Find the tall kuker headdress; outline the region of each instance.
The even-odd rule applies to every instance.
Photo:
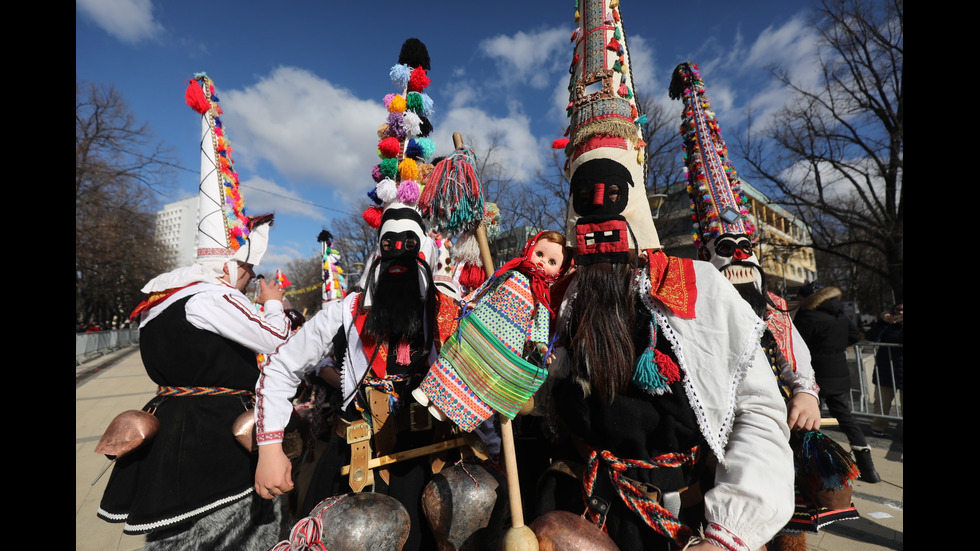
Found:
[[[693,228],[692,236],[702,258],[723,269],[733,259],[759,264],[751,252],[751,246],[758,238],[757,230],[749,218],[748,200],[740,187],[736,170],[728,155],[728,151],[715,115],[712,111],[697,65],[686,61],[675,68],[668,93],[672,99],[682,99],[684,104],[681,126],[685,152],[684,158],[690,196]],[[734,267],[724,270],[733,283],[747,283],[757,278],[752,270],[741,270]],[[730,249],[720,256],[710,245],[719,250],[722,241],[727,241]]]
[[[646,117],[638,112],[628,49],[618,0],[580,0],[576,15],[577,29],[573,32],[574,54],[570,69],[568,114],[571,120],[566,139],[555,141],[555,148],[564,146],[568,159],[566,165],[571,181],[571,196],[567,216],[567,235],[577,235],[571,244],[577,251],[576,261],[579,265],[596,262],[625,262],[630,249],[660,249],[660,243],[646,196],[644,146],[641,127]],[[585,189],[594,190],[591,196]]]
[[[390,77],[398,92],[386,94],[384,104],[389,114],[378,130],[378,153],[381,160],[372,170],[372,176],[377,186],[367,194],[375,204],[363,213],[364,220],[379,231],[379,240],[384,242],[384,233],[391,231],[398,233],[409,232],[415,234],[421,255],[429,263],[437,262],[435,247],[421,218],[417,203],[433,166],[427,163],[435,151],[435,144],[427,137],[433,128],[429,120],[433,112],[433,101],[423,91],[431,84],[427,72],[432,67],[426,45],[414,37],[403,42],[397,64],[390,69]],[[374,270],[365,270],[360,281],[361,288],[368,288],[368,278],[377,276]],[[428,285],[420,273],[420,286]],[[372,297],[366,296],[364,305],[370,305]],[[394,251],[386,251],[384,255],[391,255]],[[378,257],[382,255],[379,242]]]
[[[205,73],[197,73],[189,83],[185,96],[186,101],[201,117],[202,132],[200,144],[201,158],[201,170],[198,233],[197,263],[211,267],[220,273],[222,264],[238,261],[254,265],[259,264],[268,246],[269,229],[272,223],[273,216],[269,214],[252,217],[247,215],[239,186],[239,179],[231,156],[232,150],[220,118],[222,111],[212,80]],[[237,270],[228,270],[234,278]]]
[[[321,243],[322,255],[322,303],[345,298],[347,289],[346,280],[343,268],[339,265],[340,253],[334,246],[333,237],[329,231],[323,229],[318,235],[317,241]]]

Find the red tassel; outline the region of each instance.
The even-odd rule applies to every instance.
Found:
[[[203,115],[210,108],[210,104],[205,95],[201,86],[194,79],[188,79],[189,84],[185,93],[185,102],[198,113]]]
[[[668,383],[674,383],[680,381],[680,373],[679,366],[668,356],[660,351],[655,349],[654,352],[654,357],[658,370],[662,376],[666,379]]]
[[[470,289],[474,289],[480,286],[486,279],[486,274],[484,270],[481,266],[474,264],[467,264],[461,269],[459,283]]]
[[[618,52],[620,48],[619,44],[615,37],[609,41],[609,42],[606,47],[609,50]]]
[[[570,140],[567,138],[560,138],[562,139],[557,139],[553,141],[552,147],[555,149],[564,149],[568,144]]]

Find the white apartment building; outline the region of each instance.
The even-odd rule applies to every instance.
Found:
[[[156,236],[161,245],[165,247],[171,256],[175,268],[189,265],[193,263],[196,254],[197,244],[197,229],[199,202],[199,196],[193,196],[183,200],[166,204],[163,209],[157,212],[156,219]]]

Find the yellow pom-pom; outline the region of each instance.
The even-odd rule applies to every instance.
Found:
[[[419,173],[417,164],[414,159],[408,158],[402,161],[399,166],[400,175],[402,180],[417,180]]]
[[[405,98],[397,94],[391,101],[388,106],[388,111],[393,113],[394,112],[406,112],[406,102]]]

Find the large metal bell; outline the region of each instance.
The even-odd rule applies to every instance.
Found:
[[[507,494],[502,473],[498,469],[489,468],[477,463],[458,463],[434,476],[422,492],[422,504],[423,510],[441,551],[456,551],[497,550],[500,546],[500,539],[504,531],[508,508]]]
[[[326,549],[333,551],[400,551],[408,539],[410,530],[410,517],[404,506],[396,499],[387,495],[370,492],[362,492],[324,500],[311,511],[310,517],[319,515],[322,522],[321,540]]]
[[[114,418],[100,439],[94,451],[113,459],[120,457],[130,452],[151,439],[157,434],[160,424],[159,420],[153,415],[145,411],[137,410],[129,410],[118,415]]]
[[[565,511],[555,510],[540,516],[531,523],[530,527],[538,537],[539,551],[618,551],[618,548],[609,536],[600,530],[595,524],[579,515]]]

